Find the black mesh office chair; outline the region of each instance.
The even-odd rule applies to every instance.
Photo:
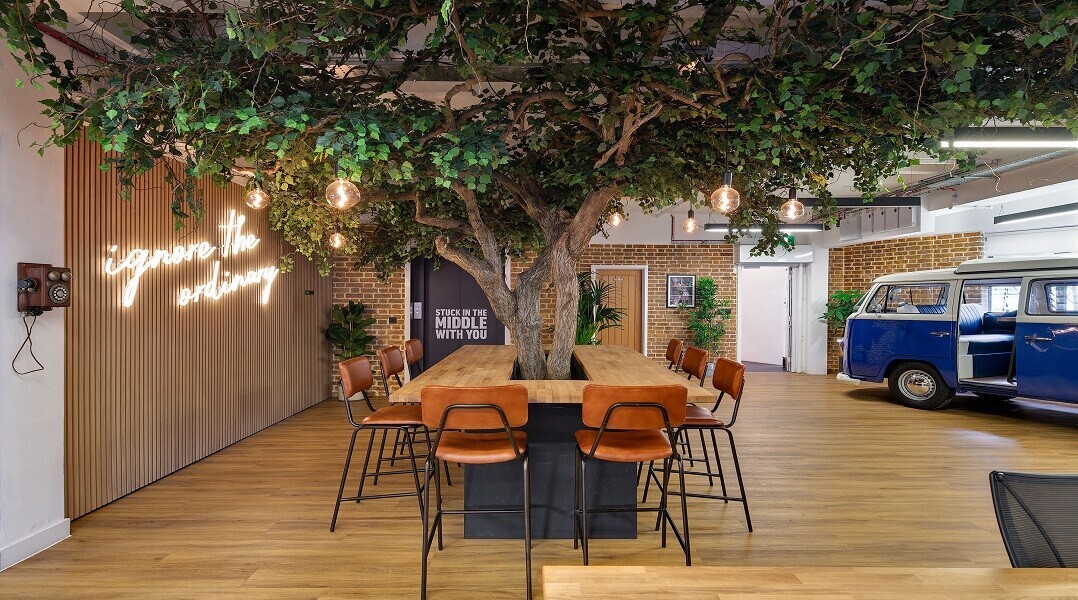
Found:
[[[1013,567],[1078,567],[1078,475],[1057,475],[1013,473],[994,471],[990,475],[990,483],[997,519],[1006,549]]]

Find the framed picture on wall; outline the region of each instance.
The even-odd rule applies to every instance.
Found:
[[[696,275],[667,275],[667,307],[670,308],[682,306],[689,307],[695,307],[695,297]]]

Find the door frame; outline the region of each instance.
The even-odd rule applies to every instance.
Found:
[[[803,263],[753,263],[750,268],[783,268],[787,270],[787,308],[784,347],[787,372],[806,372],[805,357],[807,353],[808,337],[806,333],[807,316],[809,312],[809,301],[806,291],[808,287],[808,271]],[[735,318],[736,336],[736,361],[742,361],[742,345],[743,323],[742,311],[738,310]],[[743,306],[742,288],[740,284],[746,265],[738,264],[735,269],[736,284],[736,306]]]
[[[642,352],[644,356],[648,356],[648,282],[649,269],[648,265],[618,265],[596,264],[590,267],[591,280],[595,282],[596,270],[637,270],[642,271],[641,294],[641,305],[642,309],[641,322],[641,340]]]

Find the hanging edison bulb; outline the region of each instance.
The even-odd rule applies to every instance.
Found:
[[[624,216],[617,209],[608,217],[608,224],[612,227],[617,227],[621,225],[624,221]]]
[[[340,210],[347,210],[357,205],[361,199],[361,193],[358,187],[354,183],[343,178],[339,177],[327,186],[326,191],[326,199],[330,206]]]
[[[269,204],[270,198],[267,192],[258,185],[256,183],[256,186],[248,192],[245,199],[246,203],[250,208],[259,210],[264,208]]]
[[[692,234],[699,230],[699,222],[695,219],[694,212],[691,208],[688,212],[687,217],[683,222],[682,226],[683,230],[687,233]]]
[[[710,199],[712,209],[721,213],[726,214],[737,210],[740,204],[740,193],[732,186],[732,171],[726,171],[723,185],[713,192]]]
[[[344,247],[347,242],[347,238],[340,231],[336,231],[329,236],[329,244],[332,248],[337,249]]]
[[[779,218],[788,223],[801,219],[805,214],[805,205],[797,199],[797,193],[796,188],[790,187],[788,200],[782,204],[779,210]]]

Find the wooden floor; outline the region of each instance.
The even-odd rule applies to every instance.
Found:
[[[944,412],[923,412],[892,404],[882,386],[851,387],[828,378],[780,373],[749,373],[746,396],[736,430],[756,531],[746,534],[740,505],[693,499],[690,506],[694,563],[702,565],[1001,567],[1008,564],[994,519],[987,482],[990,469],[1078,473],[1078,409],[1025,402],[996,404],[960,397]],[[418,598],[419,512],[412,498],[344,505],[336,534],[329,534],[328,525],[349,432],[340,403],[327,401],[73,522],[71,539],[0,574],[0,598]],[[446,529],[446,549],[432,557],[431,598],[522,598],[522,549],[519,541],[461,540],[461,522],[450,519]],[[682,558],[676,545],[660,550],[658,536],[649,532],[634,540],[596,540],[592,545],[593,565],[680,565]],[[535,591],[539,597],[541,565],[579,563],[569,541],[541,540],[534,543]],[[459,500],[460,487],[454,487],[449,500]],[[400,479],[378,487],[406,486]]]

